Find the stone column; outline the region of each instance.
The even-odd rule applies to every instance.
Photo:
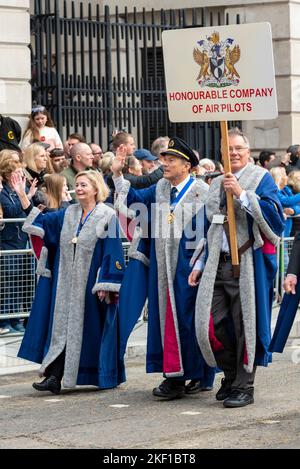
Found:
[[[23,128],[26,122],[26,118],[30,112],[31,108],[31,87],[29,83],[31,76],[31,63],[30,52],[28,45],[30,42],[30,29],[29,0],[0,0],[0,113],[5,116],[9,116],[18,121]]]

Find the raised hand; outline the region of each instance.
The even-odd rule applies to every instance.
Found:
[[[16,193],[19,195],[20,194],[24,194],[25,192],[26,178],[19,172],[16,171],[11,174],[10,181],[11,185]]]
[[[125,165],[126,155],[122,153],[117,153],[115,157],[112,162],[111,169],[115,177],[123,175],[122,174],[122,169],[123,169]]]
[[[37,187],[36,186],[38,182],[37,178],[36,178],[31,182],[31,186],[27,195],[27,196],[30,201],[35,194],[37,190]]]

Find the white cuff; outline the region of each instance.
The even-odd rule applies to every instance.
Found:
[[[122,174],[121,176],[115,177],[117,176],[112,176],[113,181],[115,186],[115,189],[117,193],[121,192],[123,186],[124,180],[124,178]]]
[[[194,270],[198,270],[203,271],[204,269],[204,260],[200,258],[198,259],[197,259],[194,265],[193,270],[194,272]]]

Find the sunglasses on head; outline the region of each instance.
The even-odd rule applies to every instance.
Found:
[[[40,105],[40,106],[33,107],[32,109],[32,113],[41,112],[47,111],[46,110],[46,108],[45,107]]]

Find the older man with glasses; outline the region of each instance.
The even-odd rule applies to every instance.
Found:
[[[103,152],[101,148],[98,144],[94,143],[89,143],[89,147],[91,148],[93,156],[93,169],[97,171],[101,171],[100,168],[100,163],[103,156]]]
[[[196,305],[196,331],[199,345],[205,359],[210,366],[218,366],[224,373],[221,387],[215,396],[218,401],[223,401],[223,406],[231,408],[245,406],[254,403],[254,379],[257,365],[267,366],[270,359],[268,349],[270,342],[270,325],[273,285],[273,281],[276,271],[276,254],[275,247],[284,227],[284,219],[275,184],[267,170],[249,163],[250,147],[248,139],[237,127],[229,131],[229,147],[231,167],[232,172],[218,177],[212,181],[206,204],[206,214],[208,221],[207,247],[208,254],[204,269],[199,261],[195,264],[193,272],[189,275],[189,285],[196,286],[200,282]],[[240,262],[240,277],[233,270],[230,249],[226,202],[226,191],[233,195],[237,232],[237,239]]]

